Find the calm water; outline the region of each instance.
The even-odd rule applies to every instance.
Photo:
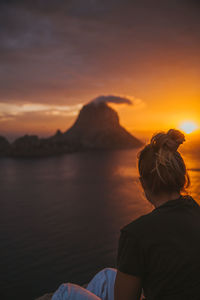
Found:
[[[0,193],[1,197],[0,222],[0,250],[1,254],[0,267],[0,299],[32,299],[45,293],[53,291],[63,282],[71,282],[81,284],[88,282],[94,274],[104,267],[115,267],[115,263],[120,227],[143,214],[153,210],[151,206],[144,198],[137,179],[136,158],[136,151],[132,150],[93,152],[71,154],[60,157],[40,159],[0,159]],[[197,155],[188,152],[184,154],[187,161],[192,182],[190,192],[199,203],[200,179],[200,163]]]

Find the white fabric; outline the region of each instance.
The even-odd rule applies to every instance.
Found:
[[[86,289],[76,284],[68,283],[61,284],[57,290],[53,295],[52,300],[114,300],[114,285],[115,281],[116,273],[117,270],[113,268],[105,268],[96,274],[89,283]]]
[[[60,285],[56,292],[53,294],[52,299],[53,300],[94,300],[102,300],[94,294],[82,287],[76,284],[69,283],[65,283],[65,284]]]

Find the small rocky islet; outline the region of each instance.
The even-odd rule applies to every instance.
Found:
[[[90,150],[100,150],[123,149],[137,148],[143,145],[141,141],[128,132],[125,128],[120,125],[118,113],[104,102],[97,103],[91,102],[83,106],[80,111],[77,118],[72,126],[64,132],[62,132],[58,129],[55,135],[45,138],[40,138],[36,135],[25,135],[16,139],[12,144],[4,137],[0,135],[0,156],[7,157],[43,157]]]

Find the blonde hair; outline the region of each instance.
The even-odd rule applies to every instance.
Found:
[[[141,178],[145,184],[152,194],[168,193],[186,191],[186,189],[190,184],[190,180],[186,168],[184,161],[181,155],[177,150],[180,144],[182,144],[185,140],[184,134],[178,130],[171,129],[167,133],[163,132],[160,132],[152,137],[150,143],[146,145],[138,155],[138,167]]]

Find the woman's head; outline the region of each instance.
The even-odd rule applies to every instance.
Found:
[[[183,133],[179,131],[174,129],[170,129],[167,133],[161,132],[153,136],[149,144],[146,145],[140,152],[138,156],[138,166],[140,177],[144,190],[148,191],[149,194],[154,195],[167,194],[180,193],[185,190],[185,188],[189,186],[189,178],[184,161],[180,154],[177,150],[180,144],[182,144],[185,140]]]

